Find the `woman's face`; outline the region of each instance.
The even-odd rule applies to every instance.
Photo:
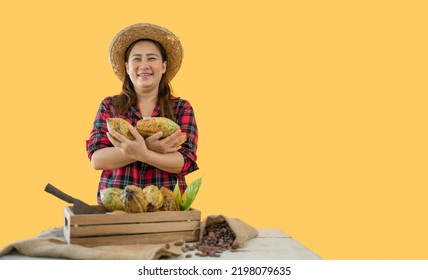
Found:
[[[140,41],[133,46],[128,57],[128,62],[126,62],[126,71],[130,78],[134,86],[134,88],[137,93],[142,92],[146,92],[154,90],[158,90],[159,84],[163,74],[166,72],[166,61],[163,61],[161,54],[157,46],[152,41]]]

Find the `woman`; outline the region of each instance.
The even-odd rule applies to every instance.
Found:
[[[143,23],[127,27],[116,35],[111,44],[109,51],[110,63],[115,73],[123,82],[122,91],[119,95],[105,98],[99,107],[90,137],[86,142],[87,153],[93,167],[97,170],[102,170],[97,196],[101,205],[100,191],[106,188],[115,187],[122,189],[128,185],[135,185],[142,187],[149,185],[164,186],[173,189],[177,183],[182,193],[187,186],[184,176],[198,169],[196,162],[196,155],[198,136],[197,126],[192,106],[188,101],[172,95],[170,82],[181,66],[183,51],[180,41],[173,33],[162,27],[151,24]],[[162,132],[157,133],[145,139],[133,128],[140,119],[158,116],[167,117],[177,123],[186,134],[188,140],[178,147],[174,147],[179,141],[179,131],[162,139]],[[113,130],[108,130],[106,120],[111,117],[119,117],[127,120],[132,124],[131,132],[136,139],[132,142]]]

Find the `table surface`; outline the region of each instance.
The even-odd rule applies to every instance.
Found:
[[[258,229],[258,237],[248,240],[244,248],[239,248],[236,252],[224,251],[219,258],[209,258],[211,261],[216,259],[221,260],[318,260],[322,258],[307,248],[287,234],[278,229]],[[197,259],[205,260],[206,258],[195,256],[193,251],[191,260],[199,260]],[[184,254],[183,255],[170,259],[186,259]]]
[[[279,229],[258,229],[259,233],[257,237],[247,241],[245,247],[237,249],[237,252],[225,251],[217,258],[210,257],[209,260],[318,260],[322,258],[291,237]],[[31,257],[22,255],[15,251],[13,253],[0,257],[0,260],[52,260],[52,258]],[[194,255],[196,251],[193,251],[190,260],[206,260],[207,258]],[[185,257],[186,253],[179,256],[171,258],[169,259],[177,260],[184,259],[188,260],[190,259]]]

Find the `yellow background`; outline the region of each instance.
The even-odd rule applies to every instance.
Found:
[[[194,206],[202,211],[203,215],[222,214],[240,218],[258,228],[279,228],[325,259],[428,259],[426,216],[428,212],[427,165],[427,100],[428,84],[427,3],[423,1],[165,1],[13,1],[1,5],[0,12],[1,171],[0,248],[19,239],[29,238],[44,230],[63,224],[63,202],[43,191],[47,182],[91,204],[95,203],[99,172],[92,169],[86,155],[85,145],[99,104],[104,97],[118,93],[121,85],[108,64],[108,47],[113,36],[125,26],[139,22],[149,22],[165,26],[181,38],[185,52],[182,68],[172,82],[175,93],[191,102],[196,113],[200,136],[198,155],[200,170],[188,176],[189,182],[203,175],[203,182]]]

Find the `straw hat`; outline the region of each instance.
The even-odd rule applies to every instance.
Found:
[[[171,81],[178,71],[181,65],[183,56],[183,49],[179,38],[167,29],[157,25],[146,23],[138,23],[127,27],[118,33],[113,39],[109,48],[109,60],[114,72],[121,81],[123,81],[126,74],[124,57],[127,49],[134,41],[141,39],[149,39],[157,41],[165,48],[167,55],[167,65],[166,76],[168,81]]]

